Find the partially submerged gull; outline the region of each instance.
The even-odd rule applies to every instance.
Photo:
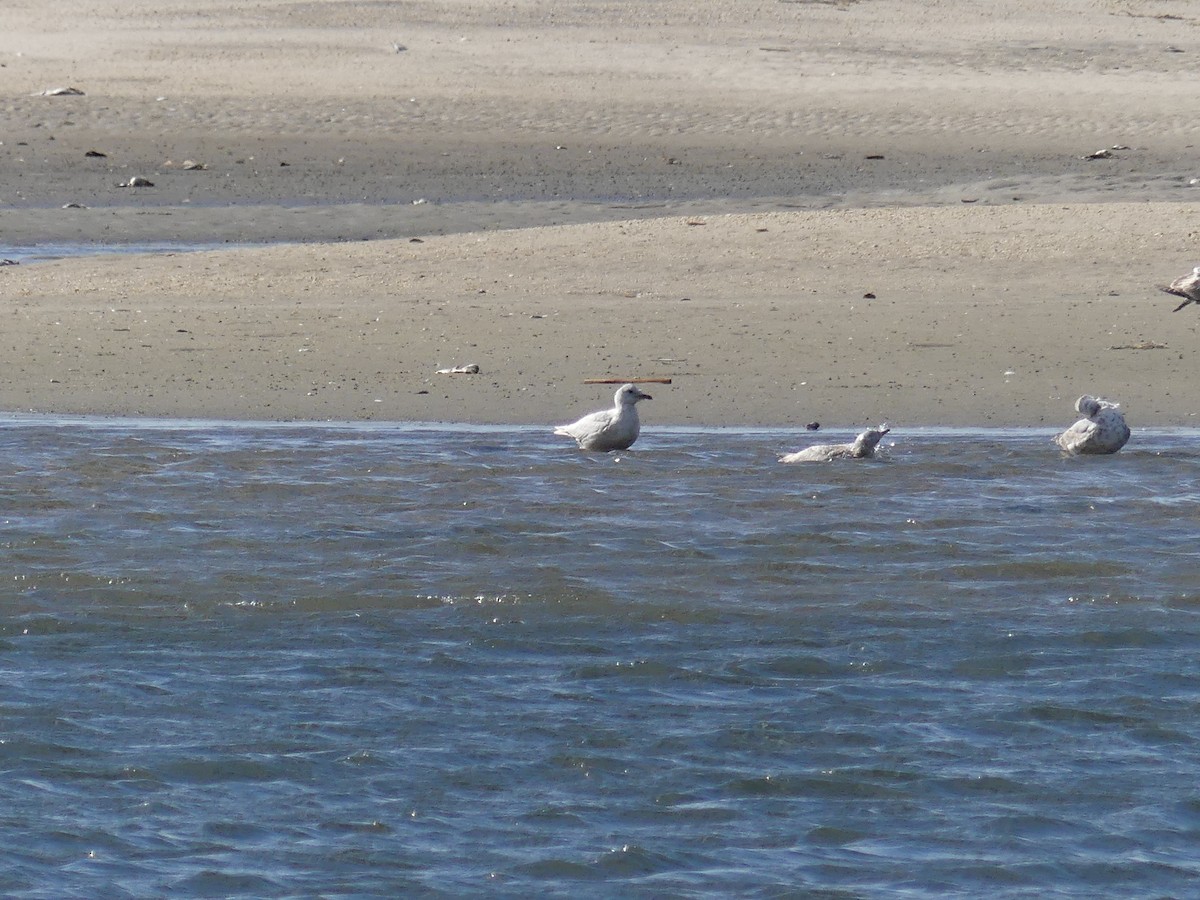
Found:
[[[1176,279],[1168,286],[1160,286],[1160,290],[1170,294],[1184,298],[1183,302],[1178,305],[1173,311],[1177,312],[1190,303],[1196,303],[1200,306],[1200,266],[1196,266],[1192,272]]]
[[[890,429],[885,423],[877,428],[870,428],[859,434],[853,442],[844,444],[824,444],[811,446],[803,450],[781,456],[778,462],[791,463],[811,461],[827,461],[835,459],[848,458],[858,459],[874,457],[877,445]]]
[[[1089,454],[1111,454],[1121,449],[1130,438],[1130,431],[1116,403],[1085,395],[1076,400],[1075,409],[1085,417],[1054,438],[1054,442],[1068,455]]]
[[[613,408],[592,413],[581,418],[576,422],[555,428],[554,434],[571,437],[576,440],[581,449],[603,452],[628,449],[636,440],[640,431],[640,423],[636,405],[640,400],[652,399],[650,395],[641,391],[634,384],[626,383],[615,392]]]

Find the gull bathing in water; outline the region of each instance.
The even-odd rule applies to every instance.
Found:
[[[628,449],[636,440],[640,431],[640,423],[636,405],[639,401],[653,399],[650,395],[641,391],[634,384],[628,383],[621,386],[614,395],[614,408],[589,414],[575,422],[555,428],[554,434],[571,437],[576,440],[581,449],[603,452]]]
[[[1085,417],[1054,438],[1054,442],[1069,455],[1090,454],[1111,454],[1121,449],[1130,438],[1130,431],[1116,403],[1085,395],[1076,400],[1075,409]]]
[[[1184,297],[1183,301],[1173,311],[1178,311],[1190,303],[1196,303],[1200,306],[1200,266],[1196,266],[1192,272],[1176,279],[1168,286],[1160,286],[1160,290],[1179,297]]]
[[[860,459],[874,457],[877,445],[890,429],[885,423],[878,428],[870,428],[859,434],[853,442],[844,444],[824,444],[811,446],[804,450],[784,455],[778,460],[782,463],[790,463],[814,461],[818,462],[846,458]]]

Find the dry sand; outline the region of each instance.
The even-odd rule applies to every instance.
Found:
[[[652,424],[974,424],[1065,425],[1081,392],[1119,399],[1134,426],[1198,424],[1197,313],[1154,289],[1200,262],[1195,53],[1200,16],[1188,2],[907,2],[567,2],[176,2],[86,1],[68,17],[37,0],[0,6],[4,133],[0,138],[0,253],[22,261],[0,270],[5,302],[0,408],[16,411],[285,419],[369,419],[523,423],[561,422],[606,402],[611,389],[581,384],[589,376],[666,376],[642,418]],[[197,245],[222,249],[37,259],[78,243],[130,248]],[[436,369],[477,362],[481,375],[437,375]],[[53,87],[77,87],[83,95],[42,96]],[[138,175],[153,187],[118,187]],[[1081,158],[1117,145],[1110,159]]]

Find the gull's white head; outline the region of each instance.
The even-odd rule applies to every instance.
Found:
[[[1088,418],[1092,418],[1104,409],[1119,409],[1119,404],[1101,398],[1097,398],[1087,395],[1079,397],[1075,405],[1076,411]]]
[[[885,422],[877,428],[870,428],[859,434],[856,439],[855,443],[864,448],[874,448],[891,429]]]
[[[1200,266],[1196,266],[1193,270],[1193,274],[1199,276],[1200,276]]]
[[[642,400],[654,399],[650,395],[642,391],[635,385],[630,382],[621,386],[617,391],[615,395],[615,402],[617,406],[633,405]]]

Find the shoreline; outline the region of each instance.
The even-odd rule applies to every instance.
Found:
[[[479,435],[483,436],[513,434],[543,435],[545,441],[581,453],[571,440],[554,435],[552,427],[541,423],[491,423],[363,419],[285,420],[180,418],[85,414],[27,413],[0,410],[0,422],[13,427],[86,428],[167,431],[218,430],[322,430],[373,433]],[[853,438],[861,425],[838,423],[821,424],[819,430],[808,430],[802,425],[707,425],[703,426],[644,424],[637,447],[641,450],[648,437],[677,437],[708,434],[761,435],[785,439],[798,445],[805,441],[819,443],[829,438]],[[1066,426],[905,425],[889,442],[910,438],[956,436],[1019,441],[1032,438],[1049,440]],[[1200,421],[1192,425],[1130,427],[1134,436],[1200,437]]]

